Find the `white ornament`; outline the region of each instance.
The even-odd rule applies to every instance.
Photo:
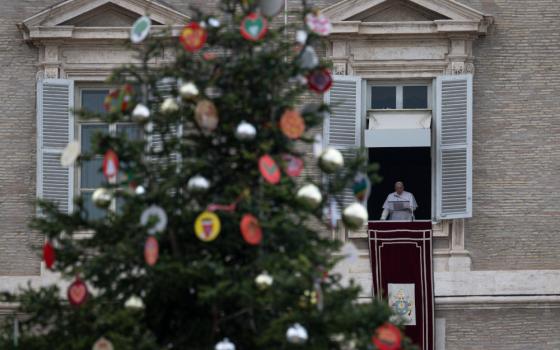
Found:
[[[130,34],[130,38],[133,43],[137,44],[143,41],[148,35],[150,31],[151,27],[151,19],[147,16],[142,16],[136,20],[132,26]]]
[[[141,104],[137,104],[132,113],[132,116],[133,120],[138,121],[143,121],[150,117],[150,111],[145,105]]]
[[[207,190],[210,186],[210,184],[208,180],[202,176],[198,175],[194,175],[196,176],[191,177],[188,182],[187,185],[187,189],[191,192],[203,192]]]
[[[141,185],[140,185],[135,188],[135,194],[137,195],[141,195],[145,194],[145,188]]]
[[[263,15],[270,17],[276,16],[283,9],[284,5],[285,5],[283,0],[260,0],[259,3],[260,10]]]
[[[297,323],[288,328],[288,329],[286,333],[286,337],[288,342],[293,344],[297,344],[300,345],[306,343],[308,339],[308,335],[307,331],[303,326],[298,323]]]
[[[305,44],[307,40],[308,36],[307,32],[303,30],[298,30],[296,33],[296,42],[298,42],[300,44]]]
[[[192,82],[188,82],[183,84],[182,84],[179,89],[179,93],[183,99],[191,99],[197,97],[199,94],[199,90],[196,85]]]
[[[163,113],[168,114],[173,113],[179,110],[179,106],[174,98],[169,97],[164,100],[160,107],[160,111]]]
[[[368,213],[366,208],[362,204],[355,202],[344,209],[342,216],[343,221],[348,228],[352,230],[359,229],[363,227],[368,220]]]
[[[143,302],[142,299],[136,296],[131,296],[126,300],[125,305],[126,308],[135,309],[142,309],[145,307]]]
[[[216,350],[234,350],[236,349],[234,344],[227,338],[224,338],[223,340],[216,344],[215,349]]]
[[[247,140],[251,140],[255,138],[256,134],[256,128],[251,124],[244,121],[242,121],[237,127],[235,133],[236,138],[243,141]]]
[[[92,348],[92,350],[114,350],[114,348],[111,342],[107,339],[103,337],[101,337],[95,342]]]
[[[92,196],[92,200],[95,205],[100,208],[107,208],[110,204],[112,200],[113,196],[111,191],[105,188],[98,188],[93,192]]]
[[[314,138],[313,147],[313,152],[314,156],[318,158],[321,154],[323,151],[323,146],[322,135],[320,134],[315,134]]]
[[[71,167],[79,156],[81,151],[80,143],[77,141],[72,141],[67,144],[61,156],[60,161],[61,166],[66,167]]]
[[[307,184],[299,189],[295,197],[302,203],[312,209],[315,209],[321,203],[322,199],[322,195],[318,187],[312,184]]]
[[[331,147],[327,147],[325,151],[320,155],[319,160],[319,165],[322,170],[327,173],[332,173],[344,166],[344,159],[340,151],[336,149]]]
[[[259,289],[264,290],[272,286],[273,282],[273,277],[266,272],[262,272],[262,273],[258,275],[255,279],[255,283]]]
[[[212,17],[208,19],[208,24],[212,27],[216,28],[220,26],[221,24],[219,20],[213,17]]]
[[[143,226],[146,226],[152,217],[156,217],[157,221],[155,225],[151,226],[148,230],[148,233],[152,235],[163,232],[167,225],[167,216],[165,212],[160,206],[152,205],[143,211],[141,215],[140,222]]]

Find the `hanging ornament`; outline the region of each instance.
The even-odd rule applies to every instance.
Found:
[[[291,177],[298,177],[302,173],[304,166],[304,162],[301,158],[294,156],[290,154],[285,154],[281,156],[283,157],[282,158],[285,163],[285,167],[284,169],[287,175]]]
[[[344,223],[350,230],[354,230],[362,228],[368,220],[368,213],[366,208],[361,204],[356,202],[352,204],[345,208],[342,214],[342,218]]]
[[[114,350],[114,348],[111,342],[107,339],[103,337],[101,337],[95,342],[92,348],[92,350]]]
[[[310,30],[318,35],[323,36],[327,36],[331,33],[332,29],[332,25],[329,18],[319,12],[314,13],[308,13],[305,18],[306,24]]]
[[[151,19],[147,16],[142,16],[136,20],[132,26],[130,34],[130,38],[132,43],[136,44],[140,43],[145,40],[149,33],[151,28]]]
[[[192,177],[191,177],[187,183],[187,190],[190,192],[197,193],[201,193],[206,191],[209,189],[210,185],[209,181],[204,177],[200,175],[196,175]]]
[[[262,239],[262,230],[259,222],[257,218],[250,214],[244,214],[241,220],[240,225],[240,230],[244,239],[248,244],[253,245],[257,245],[261,243]]]
[[[166,214],[164,210],[160,207],[156,205],[152,205],[147,208],[142,212],[140,220],[141,225],[146,226],[156,218],[156,222],[151,226],[147,229],[148,234],[152,235],[163,232],[166,228],[168,219]]]
[[[194,228],[196,236],[201,240],[205,242],[210,242],[217,238],[220,232],[221,228],[221,223],[219,217],[215,213],[208,211],[203,211],[197,218],[195,222]]]
[[[259,5],[260,11],[264,16],[271,17],[275,16],[281,12],[284,6],[284,1],[282,0],[259,0]]]
[[[205,29],[201,27],[199,23],[195,22],[191,22],[184,27],[180,35],[180,41],[185,49],[190,52],[195,52],[199,50],[203,47],[206,42],[207,38],[207,33]]]
[[[76,277],[75,281],[68,287],[67,294],[68,299],[71,304],[75,306],[79,306],[85,302],[88,296],[88,290],[86,284],[77,277]]]
[[[79,156],[81,151],[80,143],[77,141],[70,141],[66,146],[61,155],[60,162],[61,166],[67,168],[73,166],[75,162]]]
[[[235,137],[239,140],[243,141],[252,140],[255,138],[256,134],[256,128],[251,124],[244,121],[242,121],[237,127],[235,131]]]
[[[144,247],[144,257],[146,264],[150,266],[154,266],[157,262],[159,257],[159,244],[156,238],[152,236],[149,236],[146,241]]]
[[[216,350],[234,350],[236,349],[234,344],[231,342],[230,342],[228,338],[224,338],[223,340],[216,344],[215,349]]]
[[[280,122],[280,127],[284,135],[289,138],[294,140],[301,137],[305,131],[305,122],[301,115],[297,110],[293,109],[287,109],[281,117]]]
[[[291,326],[288,329],[286,333],[286,337],[288,342],[292,344],[296,344],[300,345],[306,343],[308,339],[308,335],[307,331],[303,326],[298,323],[296,323]]]
[[[310,209],[314,209],[318,207],[322,201],[322,195],[318,187],[312,184],[307,184],[300,188],[297,193],[296,197],[298,201]]]
[[[352,189],[355,197],[358,201],[364,205],[368,205],[367,204],[371,191],[371,183],[367,175],[362,173],[358,173],[355,178],[353,184]]]
[[[261,173],[265,180],[271,184],[275,184],[279,183],[281,176],[280,170],[278,166],[274,160],[270,155],[262,155],[259,160],[259,169]]]
[[[267,289],[272,286],[273,282],[273,277],[270,275],[265,271],[264,271],[255,278],[255,283],[260,290],[264,290]]]
[[[297,32],[296,30],[296,42],[302,45],[304,45],[307,41],[308,35],[306,31],[302,30],[298,30]]]
[[[199,90],[196,85],[192,82],[189,82],[182,84],[179,89],[179,93],[182,98],[186,100],[190,100],[196,98],[199,94]]]
[[[137,296],[135,296],[133,295],[127,299],[124,305],[126,308],[133,309],[143,309],[145,306],[143,300]]]
[[[125,84],[120,88],[112,89],[109,93],[105,98],[104,103],[104,107],[107,112],[113,113],[122,112],[126,112],[130,106],[134,89],[131,84]]]
[[[92,196],[92,200],[95,205],[100,208],[107,208],[111,203],[113,196],[112,192],[108,189],[104,188],[98,188],[93,192]]]
[[[217,18],[211,17],[208,19],[208,23],[211,27],[216,28],[220,27],[221,23],[220,22]]]
[[[160,107],[160,111],[164,114],[169,114],[177,112],[179,110],[179,106],[176,101],[175,98],[169,97],[168,97],[161,103]]]
[[[322,135],[320,134],[316,134],[314,135],[313,150],[313,155],[317,158],[322,154],[323,150],[323,146]]]
[[[103,173],[108,182],[112,183],[116,182],[117,177],[119,168],[119,160],[117,154],[113,150],[109,149],[104,155],[103,164]]]
[[[324,172],[329,174],[334,172],[338,170],[344,166],[344,160],[343,156],[340,151],[336,149],[331,147],[327,147],[325,151],[323,151],[319,158],[319,166]]]
[[[305,46],[300,55],[298,61],[301,68],[306,69],[312,69],[318,66],[319,62],[319,59],[313,47],[309,46]]]
[[[210,132],[216,129],[219,121],[218,111],[215,105],[212,101],[208,100],[202,100],[197,103],[195,110],[195,120],[197,124],[202,130]]]
[[[307,77],[308,85],[309,89],[315,92],[319,93],[323,93],[327,91],[331,88],[333,81],[331,73],[328,69],[321,69],[312,71]]]
[[[145,188],[141,185],[140,185],[136,187],[135,190],[134,189],[136,195],[141,195],[145,194]]]
[[[373,344],[380,350],[397,350],[401,348],[402,335],[399,329],[395,325],[388,323],[383,324],[376,329],[375,333],[372,338]]]
[[[141,104],[137,104],[133,111],[132,112],[132,119],[138,122],[142,122],[149,118],[150,116],[150,111],[145,105]]]
[[[46,241],[43,248],[43,259],[45,263],[45,265],[49,270],[52,267],[55,261],[56,257],[55,250],[51,243],[48,241]]]
[[[261,39],[266,35],[268,28],[267,29],[268,23],[266,18],[257,13],[251,13],[242,20],[240,27],[240,31],[242,36],[246,39],[252,41],[257,41]]]

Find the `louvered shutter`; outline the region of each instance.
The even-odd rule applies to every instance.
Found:
[[[332,87],[325,95],[325,103],[330,105],[331,113],[325,118],[324,127],[323,138],[325,145],[338,149],[347,160],[356,156],[356,152],[362,145],[363,123],[364,117],[362,105],[363,97],[364,89],[362,89],[362,78],[355,76],[345,76],[335,75]],[[342,201],[341,206],[344,207],[355,201],[355,199],[351,189],[346,189],[342,195]]]
[[[472,75],[458,75],[456,76],[441,76],[436,79],[436,97],[437,171],[437,190],[436,213],[438,219],[472,218],[472,103]]]
[[[70,213],[73,208],[73,167],[65,168],[60,165],[60,156],[66,146],[74,137],[74,121],[71,109],[73,105],[73,81],[62,79],[47,79],[38,81],[37,90],[37,197],[55,202],[61,211]]]

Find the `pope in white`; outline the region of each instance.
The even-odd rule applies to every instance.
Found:
[[[395,183],[395,192],[389,194],[383,206],[383,210],[381,220],[406,221],[412,221],[414,218],[414,212],[418,206],[412,193],[404,191],[404,186],[403,182],[399,181]]]

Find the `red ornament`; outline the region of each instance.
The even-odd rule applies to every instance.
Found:
[[[104,175],[108,181],[112,182],[116,180],[118,172],[119,166],[119,160],[117,155],[113,150],[108,150],[105,154],[103,162],[103,171]]]
[[[134,93],[134,87],[130,84],[125,84],[120,88],[112,89],[109,93],[105,98],[104,103],[104,107],[106,111],[113,113],[120,111],[125,112],[129,109],[131,100]]]
[[[243,37],[248,40],[253,41],[257,41],[261,39],[266,35],[268,28],[268,21],[264,17],[257,13],[251,13],[242,20],[240,27],[240,32]]]
[[[294,140],[301,137],[305,131],[305,122],[301,115],[297,110],[293,109],[287,109],[281,117],[280,122],[280,128],[284,135],[289,138]]]
[[[400,349],[401,345],[402,337],[400,330],[394,325],[389,323],[384,323],[386,324],[380,326],[376,329],[375,333],[372,338],[373,344],[380,350],[396,350]]]
[[[259,222],[257,218],[250,214],[244,214],[240,223],[240,229],[243,237],[245,241],[249,244],[253,245],[257,245],[261,243],[262,239],[262,230],[260,226]]]
[[[308,86],[312,91],[319,93],[323,93],[327,91],[331,88],[333,81],[330,71],[326,69],[316,70],[312,72],[307,76]]]
[[[259,167],[261,174],[267,182],[272,183],[270,184],[275,184],[279,183],[281,176],[280,170],[273,158],[268,155],[263,155],[259,160]]]
[[[191,22],[185,26],[181,33],[180,37],[180,41],[186,50],[190,52],[195,52],[199,50],[203,47],[206,42],[207,38],[207,33],[205,29],[201,27],[199,23],[195,22]]]
[[[44,244],[43,251],[43,258],[46,266],[49,270],[53,265],[56,257],[54,248],[51,243],[48,241]]]
[[[79,306],[85,302],[88,296],[88,290],[86,284],[77,277],[76,276],[76,280],[68,287],[67,294],[68,299],[71,304],[75,306]]]
[[[159,246],[158,242],[156,238],[152,236],[149,236],[146,241],[145,243],[144,250],[144,256],[146,264],[150,266],[154,266],[157,262],[159,257]]]
[[[283,154],[282,158],[286,164],[285,165],[285,169],[284,169],[287,175],[291,177],[295,177],[299,176],[302,172],[304,167],[304,163],[302,159],[298,157],[288,154]]]

